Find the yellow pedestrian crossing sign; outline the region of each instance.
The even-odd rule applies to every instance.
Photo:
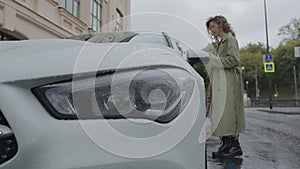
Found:
[[[267,62],[265,63],[264,64],[264,72],[270,73],[271,71],[271,73],[275,72],[275,67],[274,62]]]

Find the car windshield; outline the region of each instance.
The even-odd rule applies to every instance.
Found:
[[[149,43],[160,44],[165,46],[169,46],[169,45],[166,39],[162,33],[144,33],[126,32],[103,32],[99,33],[89,34],[76,36],[69,38],[69,39],[86,41],[96,43],[120,43],[124,42],[137,43]]]
[[[157,44],[165,46],[171,48],[176,52],[182,57],[186,59],[188,58],[189,62],[193,64],[196,63],[206,63],[210,60],[207,58],[209,58],[207,53],[202,51],[203,50],[197,50],[197,52],[189,48],[188,46],[177,39],[169,36],[165,33],[145,32],[134,32],[128,31],[126,32],[104,32],[74,36],[67,39],[69,39],[85,41],[95,43],[125,43],[123,42],[130,43],[146,43]]]
[[[105,32],[101,33],[95,33],[90,36],[91,37],[87,39],[88,42],[99,43],[114,43],[123,42],[127,42],[132,38],[137,35],[137,33],[131,32]]]

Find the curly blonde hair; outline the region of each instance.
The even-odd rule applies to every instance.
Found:
[[[232,30],[231,25],[230,25],[225,17],[220,15],[219,15],[212,17],[208,18],[208,21],[206,23],[207,30],[210,35],[211,33],[209,29],[209,26],[210,22],[214,22],[226,33],[232,32],[230,33],[234,36],[235,36],[235,32]]]

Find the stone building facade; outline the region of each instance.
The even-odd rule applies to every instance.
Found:
[[[130,30],[130,17],[123,17],[130,15],[130,0],[0,0],[0,40],[17,40],[34,39],[57,38],[62,38],[99,31],[115,31]]]

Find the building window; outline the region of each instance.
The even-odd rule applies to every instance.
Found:
[[[91,4],[90,11],[91,11],[90,20],[91,28],[95,31],[99,31],[101,27],[102,23],[102,0],[91,0]]]
[[[62,2],[62,7],[64,8],[74,16],[78,18],[79,18],[79,9],[80,5],[79,0],[64,0],[60,1]]]
[[[115,18],[116,24],[115,31],[122,31],[122,18],[123,16],[119,10],[117,8],[116,13],[116,20]]]

